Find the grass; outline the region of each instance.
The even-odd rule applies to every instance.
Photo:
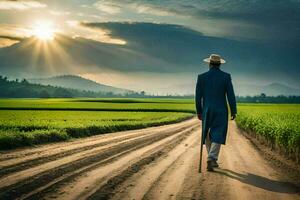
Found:
[[[120,131],[149,127],[178,122],[192,117],[194,114],[187,113],[142,112],[116,112],[94,111],[36,111],[26,110],[22,111],[18,110],[11,111],[5,110],[0,110],[0,149],[7,149],[22,146],[38,144],[56,141],[62,141],[74,138],[90,136],[92,135]]]
[[[298,147],[299,149],[300,143],[300,104],[240,104],[238,108],[238,116],[236,120],[237,124],[243,129],[247,131],[252,131],[258,134],[263,136],[274,144],[276,144],[286,149],[291,152],[295,152]]]

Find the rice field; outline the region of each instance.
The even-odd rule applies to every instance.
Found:
[[[68,140],[72,138],[84,137],[93,135],[148,127],[174,123],[193,117],[193,109],[194,103],[190,100],[155,100],[133,99],[0,99],[0,149],[7,149],[22,146],[38,144],[56,141],[61,141]]]
[[[112,98],[108,99],[102,98],[89,99],[75,98],[65,99],[53,98],[51,99],[0,99],[0,110],[62,110],[93,111],[130,111],[153,112],[186,112],[195,113],[194,99],[128,99]]]
[[[278,145],[290,151],[295,152],[300,146],[300,104],[240,104],[238,107],[238,116],[236,120],[237,124],[243,129],[247,131],[252,131],[258,134],[263,136],[274,144]]]
[[[109,99],[105,98],[76,98],[64,99],[55,98],[51,99],[0,99],[0,149],[4,149],[27,145],[31,145],[88,136],[98,134],[134,129],[149,127],[178,122],[193,117],[195,112],[194,99],[127,99],[113,98]],[[300,145],[300,104],[238,104],[238,113],[236,121],[239,127],[247,131],[250,131],[263,136],[275,144],[285,148],[290,151],[295,151]]]

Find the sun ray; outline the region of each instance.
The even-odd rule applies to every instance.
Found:
[[[52,52],[54,56],[60,60],[66,69],[66,71],[70,71],[74,66],[75,65],[74,58],[71,57],[71,56],[63,47],[64,38],[60,38],[60,41],[55,41],[49,45],[53,46],[52,47],[53,52]]]
[[[72,39],[66,36],[61,32],[56,29],[54,24],[51,22],[43,20],[44,21],[39,21],[34,23],[32,27],[31,34],[31,38],[28,39],[24,45],[28,47],[30,46],[32,47],[31,64],[34,71],[42,71],[46,70],[51,74],[57,72],[68,71],[72,71],[77,65],[74,58],[72,58],[68,51],[64,48],[70,44],[68,44]]]

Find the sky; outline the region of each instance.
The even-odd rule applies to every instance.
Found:
[[[297,60],[300,56],[299,46],[300,42],[300,0],[171,0],[160,1],[156,0],[26,0],[0,0],[0,73],[13,77],[20,77],[33,78],[65,74],[76,74],[105,84],[139,91],[143,90],[152,94],[181,93],[193,93],[195,82],[198,74],[206,71],[208,67],[202,60],[213,53],[219,54],[228,62],[220,67],[225,71],[232,74],[233,82],[236,87],[243,85],[261,85],[275,83],[280,83],[295,88],[300,88],[300,69]]]

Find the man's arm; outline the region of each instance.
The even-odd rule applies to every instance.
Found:
[[[227,82],[227,98],[229,103],[231,114],[231,118],[232,120],[235,119],[237,112],[236,104],[236,100],[234,91],[231,78],[231,75],[229,75],[229,80]]]
[[[198,117],[199,120],[202,120],[202,106],[203,90],[203,86],[201,82],[201,78],[199,75],[197,79],[196,89],[195,96],[195,100],[196,110]]]

